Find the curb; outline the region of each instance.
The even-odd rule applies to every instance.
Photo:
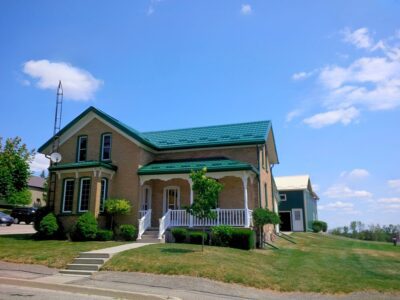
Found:
[[[12,278],[0,277],[0,284],[29,287],[50,290],[91,295],[103,296],[110,297],[135,300],[138,299],[143,299],[154,300],[165,299],[178,300],[181,298],[153,294],[141,293],[118,291],[120,290],[107,289],[88,287],[70,284],[64,284],[48,283],[40,282],[29,280]]]

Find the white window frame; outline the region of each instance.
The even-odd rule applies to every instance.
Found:
[[[62,201],[63,199],[62,208],[62,213],[72,213],[72,209],[67,211],[66,209],[65,211],[65,204],[66,188],[67,182],[73,182],[73,195],[75,191],[75,185],[74,181],[76,180],[72,179],[65,179],[64,182],[63,192],[63,196]],[[72,201],[73,203],[73,198]]]
[[[107,178],[102,178],[101,181],[101,191],[100,195],[103,194],[103,198],[100,199],[100,207],[99,211],[102,212],[104,212],[104,208],[106,197],[107,199],[108,186],[108,182]],[[103,182],[105,182],[104,186],[103,187]],[[101,205],[103,202],[103,206]],[[104,187],[104,192],[103,190]]]
[[[82,162],[87,160],[88,148],[88,136],[86,135],[82,135],[84,136],[79,136],[78,139],[78,149],[77,158],[77,162]],[[84,149],[86,152],[86,159],[84,160],[82,160],[80,156],[81,156],[81,149],[82,151],[81,144],[81,139],[84,138],[86,139],[86,149]]]
[[[287,197],[286,193],[279,193],[280,197],[280,201],[282,202],[287,201]],[[282,197],[283,195],[283,199]]]
[[[144,185],[142,189],[142,191],[141,204],[140,209],[144,211],[145,210],[144,207],[146,192],[147,189],[148,191],[149,202],[148,205],[148,209],[151,209],[152,207],[152,190],[151,186],[147,185]]]
[[[104,161],[111,160],[112,143],[112,135],[111,133],[107,133],[102,135],[101,146],[101,160]],[[110,157],[107,159],[104,158],[104,143],[105,137],[108,137],[106,136],[110,137]]]
[[[86,212],[90,209],[85,210],[81,210],[81,206],[82,194],[83,181],[88,180],[90,181],[89,191],[88,208],[90,207],[90,201],[91,183],[91,178],[87,177],[83,177],[85,178],[80,178],[79,198],[78,208],[78,212]]]
[[[166,186],[168,187],[164,187],[163,192],[163,213],[165,214],[167,211],[167,190],[174,189],[178,190],[177,191],[177,209],[180,209],[180,187],[178,186]]]

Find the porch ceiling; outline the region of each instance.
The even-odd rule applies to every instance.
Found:
[[[190,160],[171,161],[167,161],[153,162],[149,164],[138,169],[138,175],[148,175],[171,174],[184,174],[201,169],[206,168],[208,172],[215,172],[238,171],[243,171],[245,170],[252,171],[258,175],[258,170],[250,164],[245,162],[223,158],[218,158],[214,159]]]

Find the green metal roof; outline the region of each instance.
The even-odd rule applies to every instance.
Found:
[[[94,107],[90,107],[82,113],[63,128],[59,133],[60,136],[89,113],[93,112],[112,124],[129,136],[135,139],[141,143],[157,151],[196,148],[217,147],[233,145],[242,145],[265,144],[269,131],[272,130],[270,121],[264,121],[224,125],[192,128],[162,131],[148,132],[141,133],[127,125],[99,110]],[[51,138],[37,150],[42,153],[51,143],[53,139]]]
[[[83,161],[85,162],[81,162],[67,163],[54,165],[49,168],[49,170],[64,170],[68,169],[87,168],[101,167],[112,170],[117,170],[117,166],[108,163],[97,161]]]
[[[141,175],[170,174],[176,174],[189,173],[192,171],[203,169],[205,167],[208,172],[236,171],[239,170],[250,170],[259,173],[251,164],[244,162],[222,158],[218,158],[214,159],[191,160],[173,161],[167,161],[153,162],[138,169],[138,174]]]

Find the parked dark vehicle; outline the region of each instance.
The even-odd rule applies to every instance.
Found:
[[[18,208],[14,208],[11,213],[11,215],[14,219],[14,223],[18,224],[22,221],[26,223],[27,224],[29,224],[35,220],[35,217],[36,209],[32,207],[20,207]]]
[[[5,225],[10,226],[14,223],[14,219],[10,216],[2,212],[0,212],[0,224],[7,224]]]

